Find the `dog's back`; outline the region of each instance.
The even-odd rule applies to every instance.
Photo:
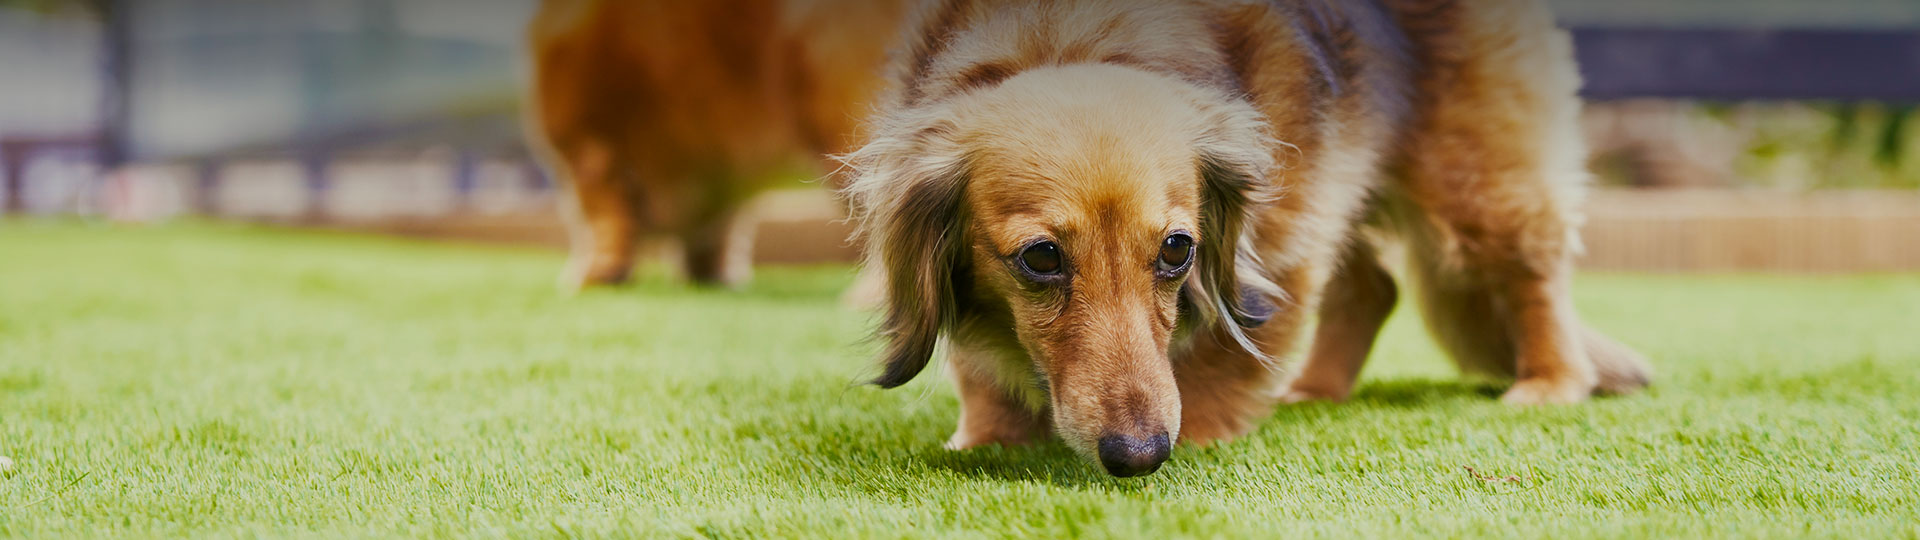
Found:
[[[547,0],[527,31],[533,69],[529,92],[529,137],[554,172],[571,190],[572,232],[575,242],[572,280],[577,284],[611,283],[625,279],[638,238],[652,233],[678,236],[687,248],[689,275],[699,281],[732,281],[722,267],[743,268],[742,264],[722,263],[735,240],[728,224],[744,200],[774,181],[819,175],[822,154],[841,151],[853,141],[868,99],[885,83],[877,73],[901,10],[895,1],[835,0],[713,0],[694,2],[603,0]]]
[[[558,147],[581,137],[601,138],[655,158],[634,166],[654,169],[645,181],[668,181],[696,161],[722,161],[740,166],[768,159],[770,154],[798,150],[796,97],[782,61],[781,4],[776,0],[739,0],[700,2],[633,2],[613,0],[554,0],[545,3],[529,32],[535,79],[533,88],[538,124]]]

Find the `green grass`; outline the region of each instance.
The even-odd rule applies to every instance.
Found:
[[[1353,403],[1282,408],[1249,437],[1210,449],[1182,447],[1156,476],[1112,480],[1058,445],[952,453],[939,449],[956,416],[955,398],[939,376],[890,392],[852,384],[870,373],[865,315],[837,307],[849,268],[767,269],[742,293],[686,289],[655,273],[629,289],[562,299],[552,286],[559,254],[193,223],[146,229],[71,223],[0,222],[0,453],[18,462],[0,477],[0,537],[417,536],[916,537],[920,536],[1537,537],[1920,537],[1920,276],[1827,277],[1586,275],[1580,282],[1580,307],[1589,320],[1655,357],[1660,374],[1651,392],[1574,407],[1518,410],[1494,402],[1495,387],[1458,380],[1405,308],[1393,320]]]

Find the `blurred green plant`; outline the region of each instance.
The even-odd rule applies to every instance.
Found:
[[[1870,102],[1809,102],[1698,103],[1640,100],[1627,102],[1593,104],[1586,119],[1595,155],[1591,167],[1604,184],[1643,187],[1758,187],[1784,189],[1920,189],[1920,137],[1910,128],[1920,110],[1911,105]]]
[[[1708,107],[1712,116],[1730,124],[1735,137],[1743,137],[1733,167],[1737,182],[1771,187],[1815,189],[1845,188],[1862,189],[1920,189],[1920,161],[1913,158],[1920,145],[1909,126],[1917,111],[1913,106],[1866,102],[1844,103],[1783,103]]]

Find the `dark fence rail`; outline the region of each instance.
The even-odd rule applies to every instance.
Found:
[[[1920,30],[1754,29],[1575,28],[1576,52],[1585,80],[1584,94],[1590,99],[1603,100],[1652,97],[1721,100],[1841,100],[1920,101]]]

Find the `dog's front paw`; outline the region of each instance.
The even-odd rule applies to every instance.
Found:
[[[1551,379],[1543,377],[1519,380],[1500,399],[1507,404],[1521,406],[1573,404],[1583,402],[1591,395],[1594,385],[1590,382],[1562,379]]]
[[[1305,390],[1290,390],[1279,396],[1278,401],[1283,404],[1297,404],[1313,402],[1344,402],[1345,396]]]
[[[628,281],[631,271],[631,263],[615,256],[591,255],[587,256],[575,256],[568,264],[559,281],[559,288],[566,295],[597,287],[607,287],[623,285]]]
[[[1285,390],[1277,397],[1277,401],[1282,404],[1296,404],[1312,402],[1344,402],[1349,396],[1347,392],[1332,391],[1309,386],[1294,386]]]
[[[1031,437],[1025,434],[996,433],[992,432],[982,433],[971,433],[965,430],[955,432],[943,446],[947,450],[959,451],[985,445],[996,444],[1004,446],[1025,446],[1032,442]]]

